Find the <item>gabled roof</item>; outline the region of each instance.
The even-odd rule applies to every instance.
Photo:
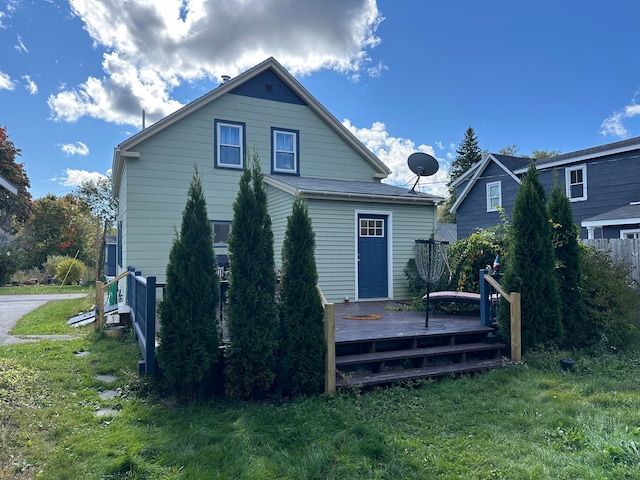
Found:
[[[126,140],[120,144],[114,149],[113,166],[113,190],[117,194],[119,186],[122,163],[126,157],[135,158],[139,156],[138,152],[132,151],[138,144],[204,106],[208,104],[265,71],[270,69],[288,86],[320,117],[341,137],[377,170],[376,178],[385,178],[391,173],[389,168],[366,147],[324,107],[278,62],[272,56],[261,63],[242,73],[188,104]]]
[[[452,187],[456,187],[468,180],[467,185],[451,207],[451,212],[455,212],[471,190],[490,162],[494,162],[498,165],[517,182],[520,183],[519,176],[527,172],[531,158],[518,157],[496,154],[489,154],[481,161],[452,183]],[[537,170],[543,170],[596,158],[640,149],[640,136],[629,139],[559,155],[543,159],[535,160],[534,164]]]
[[[432,205],[442,202],[444,198],[420,192],[415,192],[408,189],[383,183],[359,181],[335,180],[283,175],[265,174],[264,178],[266,183],[294,195],[300,194],[306,198],[350,200],[358,200],[405,203],[415,203]]]
[[[619,225],[640,224],[640,202],[633,202],[630,204],[586,219],[581,222],[581,227],[597,227]]]
[[[513,168],[522,165],[525,161],[528,166],[530,160],[525,158],[496,154],[489,154],[480,162],[466,172],[452,183],[452,187],[456,187],[468,179],[467,185],[456,199],[450,210],[454,214],[457,209],[466,197],[491,162],[493,162],[503,169],[508,176],[512,178],[519,184],[520,180],[513,172]]]
[[[18,190],[16,186],[1,175],[0,176],[0,187],[3,187],[15,195],[17,195]]]
[[[635,137],[624,140],[594,147],[589,148],[534,161],[538,170],[547,169],[596,158],[640,149],[640,137]],[[526,173],[526,167],[514,170],[514,174]]]

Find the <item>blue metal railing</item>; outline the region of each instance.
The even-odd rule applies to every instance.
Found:
[[[156,373],[155,341],[156,331],[155,313],[156,297],[156,276],[145,277],[142,276],[140,271],[135,271],[135,267],[127,267],[130,273],[127,277],[127,303],[129,304],[131,317],[134,330],[134,334],[142,352],[143,360],[138,362],[138,370],[141,375],[151,375]]]

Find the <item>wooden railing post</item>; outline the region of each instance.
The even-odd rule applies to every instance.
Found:
[[[521,293],[511,292],[510,315],[511,348],[511,359],[518,362],[521,361]]]
[[[100,330],[102,326],[103,322],[103,306],[104,302],[103,281],[97,281],[95,285],[95,313],[94,330]]]
[[[326,360],[325,383],[325,393],[335,394],[336,390],[336,363],[335,340],[335,306],[333,303],[325,304],[324,311],[325,341],[326,341]]]

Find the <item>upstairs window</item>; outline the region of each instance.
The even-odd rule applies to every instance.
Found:
[[[217,167],[236,168],[242,168],[244,155],[244,124],[231,122],[221,121],[215,120],[215,138],[216,146],[215,150]]]
[[[566,191],[567,196],[571,202],[587,200],[587,174],[586,165],[582,165],[582,166],[565,169]]]
[[[298,138],[299,132],[295,130],[288,130],[272,128],[272,172],[298,174]]]
[[[486,198],[487,212],[491,212],[495,211],[502,206],[501,189],[501,182],[500,181],[496,182],[491,182],[486,185]]]

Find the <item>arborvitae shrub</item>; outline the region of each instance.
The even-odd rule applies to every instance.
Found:
[[[219,358],[220,337],[218,316],[219,296],[219,282],[213,245],[213,237],[200,178],[196,169],[188,191],[187,203],[183,212],[181,229],[173,242],[166,270],[166,287],[163,299],[158,309],[161,323],[158,359],[165,384],[180,398],[187,401],[197,396],[210,393],[218,389],[221,380],[215,378],[214,371]]]
[[[286,396],[312,395],[322,392],[324,379],[325,345],[322,301],[317,287],[318,277],[315,259],[315,238],[305,200],[298,196],[294,202],[291,215],[288,219],[282,251],[282,268],[280,314],[281,321],[279,382],[281,393]]]
[[[551,225],[551,232],[556,262],[555,269],[561,301],[561,315],[564,332],[563,342],[558,342],[567,348],[588,346],[598,341],[592,322],[587,321],[584,300],[581,288],[581,262],[580,247],[578,237],[579,228],[574,224],[570,202],[562,188],[556,183],[552,189],[548,206]]]
[[[268,215],[266,193],[258,157],[254,154],[252,168],[244,171],[240,180],[239,191],[233,206],[233,221],[229,240],[230,268],[231,273],[228,294],[227,323],[230,339],[225,364],[226,391],[230,395],[253,400],[263,398],[272,392],[278,366],[278,343],[279,323],[275,300],[276,277],[271,219]]]
[[[521,330],[523,351],[550,342],[561,343],[563,333],[560,314],[560,299],[556,275],[554,270],[555,262],[548,212],[545,204],[544,191],[539,179],[535,166],[531,164],[519,188],[514,205],[510,230],[508,253],[503,260],[502,264],[504,271],[502,282],[507,292],[519,292],[521,296]],[[506,339],[510,339],[509,306],[503,301],[500,310],[498,322],[501,336]]]

